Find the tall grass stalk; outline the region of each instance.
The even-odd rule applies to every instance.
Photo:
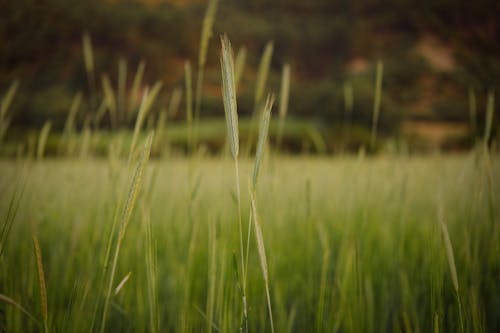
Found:
[[[245,156],[249,155],[253,147],[254,136],[254,132],[256,131],[258,115],[260,115],[262,108],[262,100],[270,68],[273,51],[273,42],[268,42],[263,52],[259,65],[257,75],[254,98],[254,107],[246,147]]]
[[[199,121],[203,86],[203,78],[209,42],[213,34],[212,30],[216,14],[218,0],[209,0],[207,8],[203,21],[200,43],[200,48],[198,60],[198,66],[196,87],[195,110],[194,115],[196,124]]]
[[[252,190],[250,186],[250,192],[252,213],[254,224],[257,246],[262,273],[265,285],[267,304],[269,315],[271,327],[271,332],[275,333],[274,332],[274,326],[272,310],[270,295],[269,286],[268,265],[265,251],[264,242],[262,231],[259,220],[258,212],[257,210],[254,190]]]
[[[74,97],[71,104],[69,111],[68,116],[65,123],[64,130],[64,134],[67,136],[71,136],[74,134],[75,130],[75,125],[76,115],[79,110],[81,104],[82,98],[82,93],[78,92]]]
[[[34,253],[35,255],[38,274],[40,298],[42,315],[44,328],[44,332],[49,333],[48,324],[48,315],[47,296],[45,278],[44,272],[41,252],[38,240],[36,236],[33,236]]]
[[[375,147],[375,143],[376,143],[378,123],[380,111],[380,107],[382,94],[383,67],[383,62],[379,60],[377,63],[376,72],[375,93],[373,111],[372,126],[371,133],[370,146],[373,150]]]
[[[6,132],[10,122],[7,116],[7,112],[11,105],[19,86],[19,80],[15,80],[11,85],[2,99],[0,106],[0,143],[1,143]]]
[[[491,137],[491,136],[493,124],[494,110],[494,92],[495,91],[491,90],[488,92],[487,99],[486,114],[485,123],[484,144],[486,148]]]
[[[452,283],[457,301],[458,308],[459,312],[460,324],[461,332],[464,333],[464,324],[463,320],[461,299],[459,291],[459,285],[457,272],[455,262],[453,249],[448,230],[447,226],[444,220],[443,211],[441,204],[438,208],[438,214],[439,222],[441,229],[446,252],[447,259],[451,275]]]
[[[262,100],[270,68],[271,60],[273,52],[273,42],[268,42],[266,45],[259,64],[256,83],[254,99],[254,112],[259,109],[259,106]]]
[[[158,303],[157,280],[157,268],[156,243],[153,234],[152,225],[149,210],[145,208],[145,203],[142,206],[142,217],[145,229],[146,243],[145,241],[146,263],[147,283],[149,310],[150,332],[159,332],[159,312]]]
[[[186,61],[184,68],[185,72],[185,83],[186,99],[185,103],[186,111],[187,136],[187,148],[190,153],[194,152],[193,151],[193,127],[192,129],[193,123],[193,119],[192,96],[192,81],[191,66],[189,61]]]
[[[43,159],[46,143],[50,132],[51,126],[51,121],[46,121],[41,130],[40,133],[38,141],[37,152],[37,159],[39,160]]]
[[[76,120],[76,116],[80,108],[83,96],[81,92],[78,92],[73,98],[65,124],[61,144],[65,145],[65,154],[72,154],[75,148],[74,146],[75,144],[74,139],[75,141],[76,124],[75,126]],[[61,148],[61,145],[58,147]]]
[[[214,326],[215,295],[216,280],[217,272],[217,260],[216,228],[215,221],[209,222],[208,231],[208,254],[209,258],[208,269],[208,290],[206,310],[207,322],[206,332],[212,333]]]
[[[81,145],[80,146],[79,158],[82,159],[88,157],[91,146],[92,136],[92,132],[90,126],[90,119],[88,116],[87,118],[84,122],[82,133]]]
[[[111,125],[112,128],[116,128],[117,124],[117,109],[115,95],[114,91],[112,87],[111,82],[108,75],[104,74],[101,77],[102,86],[107,109],[110,115],[110,119]]]
[[[254,164],[252,179],[252,190],[255,191],[257,187],[258,178],[261,162],[264,155],[264,149],[266,145],[268,134],[269,124],[271,116],[271,112],[274,101],[274,95],[270,94],[267,97],[266,103],[262,114],[258,142]],[[245,267],[248,267],[248,261],[250,245],[252,220],[252,210],[250,210],[247,232],[246,254],[245,263]],[[243,277],[243,284],[246,285],[247,276],[246,273]]]
[[[270,94],[267,97],[264,108],[262,113],[261,120],[258,142],[257,147],[253,172],[252,183],[253,187],[255,188],[257,184],[258,175],[260,168],[262,157],[263,157],[264,149],[267,139],[272,107],[274,103],[274,95]]]
[[[168,117],[175,117],[179,109],[181,100],[182,98],[182,89],[178,87],[176,87],[172,92],[169,102],[167,112]]]
[[[154,133],[150,133],[147,138],[136,166],[134,174],[132,178],[122,215],[117,237],[108,285],[104,302],[100,332],[105,332],[106,323],[113,287],[114,279],[118,262],[118,259],[121,246],[137,197],[139,191],[141,186],[144,170],[150,155],[150,151],[154,135]]]
[[[282,74],[280,91],[279,112],[279,120],[277,138],[277,149],[279,150],[281,147],[286,116],[288,108],[289,93],[290,85],[290,66],[288,63],[283,66]]]
[[[227,35],[221,35],[221,57],[222,91],[225,114],[226,121],[231,154],[234,162],[235,171],[236,193],[238,213],[239,231],[241,266],[242,277],[245,277],[245,265],[243,247],[243,237],[241,211],[241,198],[238,161],[239,147],[239,136],[238,121],[234,72],[234,64],[232,47]],[[246,294],[246,288],[243,283],[242,288],[243,318],[245,332],[248,332],[248,316]]]
[[[352,83],[348,81],[349,82],[344,82],[343,86],[344,106],[344,129],[346,143],[350,141],[352,122],[354,102],[354,95]]]
[[[91,38],[88,32],[84,32],[82,39],[82,47],[84,64],[86,72],[89,89],[91,107],[93,107],[96,93],[96,85],[95,72],[94,57],[92,45]]]
[[[247,50],[245,46],[242,46],[238,51],[236,56],[235,65],[235,88],[237,92],[238,90],[239,84],[245,68],[247,54]]]
[[[156,98],[163,85],[161,81],[157,81],[153,87],[150,93],[146,90],[143,96],[139,112],[137,116],[130,148],[128,161],[130,163],[135,153],[135,146],[137,142],[139,134],[143,125],[144,121]]]
[[[21,185],[16,186],[14,192],[11,196],[9,202],[6,215],[2,223],[0,234],[0,260],[1,260],[9,236],[20,204],[21,198],[23,194],[25,186],[25,182]]]
[[[135,74],[130,92],[128,108],[128,113],[129,115],[134,113],[139,103],[139,94],[146,64],[145,61],[141,61],[138,66]]]
[[[119,119],[122,120],[126,119],[127,114],[126,105],[127,105],[126,100],[126,94],[127,68],[127,63],[124,58],[120,58],[118,62],[118,74],[117,97],[117,111]]]

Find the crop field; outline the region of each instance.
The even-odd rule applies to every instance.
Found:
[[[49,0],[43,9],[31,0],[5,6],[8,19],[0,22],[0,32],[10,38],[0,63],[0,332],[242,332],[333,332],[337,333],[418,332],[500,332],[500,124],[494,112],[498,95],[498,47],[493,33],[498,22],[487,6],[441,2],[434,8],[407,8],[407,2],[355,5],[333,1],[264,3],[239,1],[219,7],[219,1],[91,1],[72,4]],[[462,24],[461,11],[475,13],[475,19]],[[104,53],[111,49],[122,54],[116,61]]]
[[[266,292],[254,223],[246,225],[252,216],[248,186],[252,173],[252,161],[244,159],[240,162],[241,208],[243,224],[244,253],[248,256],[245,272],[247,319],[245,323],[242,306],[242,272],[238,231],[238,211],[233,163],[230,158],[204,158],[200,157],[153,160],[146,163],[135,201],[117,258],[115,274],[110,283],[110,272],[118,241],[129,190],[136,169],[116,160],[83,160],[5,161],[0,163],[2,196],[0,212],[5,222],[16,211],[8,238],[3,238],[0,276],[2,295],[2,328],[11,333],[43,330],[66,332],[110,331],[209,332],[234,332],[246,327],[251,332],[274,331],[281,332],[414,332],[494,332],[500,328],[500,232],[498,224],[499,157],[476,152],[457,156],[414,157],[406,156],[322,158],[265,156],[255,193],[255,209],[263,238],[273,322],[267,309]],[[43,270],[44,282],[40,283],[38,270]]]

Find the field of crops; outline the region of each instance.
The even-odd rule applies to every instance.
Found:
[[[103,331],[112,332],[234,332],[242,328],[251,332],[281,332],[419,332],[494,332],[500,329],[500,232],[498,224],[499,159],[479,151],[457,156],[413,157],[409,156],[314,158],[265,155],[255,193],[253,216],[258,216],[257,225],[252,217],[249,191],[253,160],[240,160],[241,210],[244,246],[240,254],[239,219],[233,161],[228,157],[149,160],[143,153],[144,177],[136,177],[142,167],[119,159],[99,160],[30,160],[4,161],[0,163],[2,233],[1,282],[1,329],[8,332],[48,331],[73,332]],[[265,276],[268,281],[272,320],[267,307]],[[247,321],[244,315],[242,297],[244,287],[247,301]],[[260,251],[263,244],[266,260],[264,268]],[[131,213],[128,223],[124,222],[126,211]],[[249,259],[239,260],[243,252]]]
[[[333,100],[320,96],[307,117],[287,116],[290,95],[300,104],[303,95],[291,94],[292,62],[281,63],[281,80],[275,96],[267,83],[272,67],[273,42],[266,43],[255,71],[252,93],[241,94],[247,50],[243,44],[235,53],[227,35],[220,35],[220,77],[206,72],[212,92],[207,94],[204,76],[218,1],[210,0],[203,19],[198,62],[183,61],[183,78],[173,86],[166,86],[161,79],[150,85],[143,82],[146,61],[138,62],[135,74],[131,76],[125,58],[119,58],[116,80],[95,61],[90,33],[82,32],[82,69],[88,82],[80,82],[71,100],[52,93],[45,98],[58,105],[46,119],[38,109],[49,108],[44,102],[16,121],[16,99],[32,100],[20,90],[22,79],[13,79],[0,99],[0,332],[355,332],[500,332],[500,157],[498,147],[500,128],[494,116],[496,88],[491,86],[477,97],[474,88],[469,86],[469,123],[460,123],[461,135],[446,145],[420,150],[412,145],[421,141],[405,137],[394,128],[399,116],[391,113],[384,91],[384,60],[374,61],[373,78],[360,85],[355,79],[318,88],[343,96]],[[446,146],[461,153],[439,153]]]

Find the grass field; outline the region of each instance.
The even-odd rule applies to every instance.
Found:
[[[472,152],[464,155],[417,157],[412,156],[348,157],[328,158],[267,156],[263,164],[256,193],[256,203],[266,252],[274,327],[279,332],[496,332],[500,329],[500,240],[498,195],[500,188],[498,157]],[[124,332],[236,332],[243,326],[237,207],[233,164],[230,158],[193,158],[149,160],[119,253],[108,309],[104,311],[112,262],[104,263],[111,232],[114,236],[110,253],[115,252],[119,224],[134,170],[120,159],[98,160],[24,160],[0,162],[0,215],[7,224],[9,207],[18,207],[9,236],[2,239],[3,253],[0,258],[0,330],[11,332],[87,332],[91,331]],[[254,333],[271,331],[259,253],[252,229],[246,277],[246,295],[248,302],[248,330]],[[245,243],[250,209],[248,182],[252,174],[252,161],[241,159],[240,164],[241,210]],[[43,305],[43,286],[39,278],[40,267],[45,281],[47,305]],[[38,265],[33,239],[40,244]],[[33,318],[18,309],[21,305]]]

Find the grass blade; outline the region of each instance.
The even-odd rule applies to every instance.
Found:
[[[44,332],[49,332],[48,327],[48,317],[47,300],[47,296],[45,279],[43,265],[41,252],[38,240],[35,235],[33,237],[34,253],[35,253],[39,282],[39,287],[41,304],[41,308],[43,320],[44,328]]]

